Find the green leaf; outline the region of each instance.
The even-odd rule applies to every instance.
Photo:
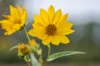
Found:
[[[75,51],[63,51],[65,52],[61,52],[55,53],[51,55],[47,58],[48,63],[49,62],[61,57],[73,55],[78,54],[85,54],[85,52]]]
[[[18,45],[14,46],[8,51],[10,51],[18,47]]]
[[[33,53],[30,53],[31,62],[32,66],[41,66],[37,59],[36,58]]]

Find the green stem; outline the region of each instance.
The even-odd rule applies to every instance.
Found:
[[[46,45],[48,46],[48,57],[49,57],[51,50],[50,45]]]
[[[27,62],[28,66],[31,66],[30,62]]]
[[[41,54],[40,56],[40,60],[41,66],[44,66],[44,62]]]
[[[43,60],[42,55],[41,53],[40,55],[40,60],[41,66],[45,66],[46,62]],[[47,59],[49,57],[51,50],[50,45],[47,45],[48,49],[48,56]]]
[[[32,66],[36,65],[40,66],[39,65],[39,64],[37,60],[37,59],[34,58],[34,55],[31,55],[31,52],[30,55],[30,56],[32,60],[32,56],[36,62],[33,62],[31,60],[29,64],[28,62],[28,66],[31,66],[31,63],[32,63]],[[24,30],[27,38],[30,43],[31,40],[29,36],[25,27],[24,26]],[[43,59],[42,58],[42,60],[43,60]],[[33,63],[34,63],[34,64],[33,65]]]
[[[25,27],[24,28],[24,29],[26,36],[28,40],[29,42],[30,40],[30,38]]]
[[[25,27],[24,28],[24,29],[26,36],[29,42],[31,40],[29,36]],[[31,66],[31,62],[27,62],[28,66]]]
[[[42,49],[39,56],[39,60],[41,64],[41,66],[44,66],[44,61],[42,57]]]

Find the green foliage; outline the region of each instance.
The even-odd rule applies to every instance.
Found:
[[[18,52],[18,56],[21,57],[25,55],[20,52]]]
[[[40,66],[40,64],[36,58],[33,53],[30,53],[31,62],[32,66]]]
[[[30,60],[29,55],[26,55],[25,54],[24,59],[26,62],[30,62]]]
[[[55,53],[51,55],[47,58],[48,63],[49,62],[61,57],[73,55],[78,54],[85,54],[85,52],[73,51],[63,51],[65,52],[61,52]]]

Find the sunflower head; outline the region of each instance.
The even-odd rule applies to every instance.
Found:
[[[3,29],[7,32],[3,33],[6,35],[10,35],[15,32],[19,30],[24,27],[27,16],[27,13],[24,7],[22,5],[20,10],[19,6],[16,7],[16,8],[10,5],[10,15],[4,15],[5,19],[0,21],[0,23],[2,27],[2,29]]]
[[[18,48],[18,56],[23,56],[28,54],[29,52],[27,45],[22,43],[23,44],[19,44],[17,48]]]
[[[51,35],[51,36],[55,35],[56,31],[57,30],[55,25],[51,24],[49,24],[46,28],[46,34]]]
[[[47,11],[42,8],[40,10],[40,17],[39,15],[35,15],[34,18],[34,22],[32,26],[33,26],[33,30],[32,28],[28,33],[30,35],[34,37],[36,37],[42,40],[42,43],[45,45],[47,45],[51,43],[55,45],[59,45],[60,43],[64,44],[68,44],[70,42],[67,36],[65,35],[68,35],[74,32],[75,31],[71,29],[71,28],[73,24],[70,22],[66,21],[68,17],[68,14],[67,13],[63,15],[62,14],[61,10],[60,9],[56,11],[55,10],[53,6],[51,5],[48,9],[48,11]]]

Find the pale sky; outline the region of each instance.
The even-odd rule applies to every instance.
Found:
[[[59,9],[61,9],[63,13],[63,14],[68,13],[69,15],[68,21],[71,21],[76,24],[84,24],[88,23],[92,21],[100,23],[100,0],[17,0],[20,1],[17,3],[24,5],[26,8],[29,14],[29,20],[32,19],[34,14],[39,14],[40,8],[43,8],[47,10],[47,8],[51,5],[53,5],[57,11],[58,8]],[[22,1],[24,2],[19,2],[21,1]]]

